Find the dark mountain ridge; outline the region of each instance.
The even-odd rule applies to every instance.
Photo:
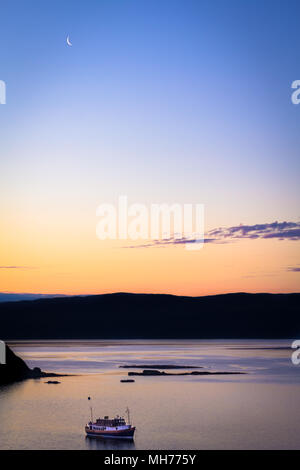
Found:
[[[207,339],[220,338],[300,338],[300,294],[258,294],[238,293],[196,297],[189,297],[159,294],[143,294],[116,293],[98,295],[51,298],[28,301],[8,302],[0,303],[0,339],[123,339],[137,338],[146,339],[199,338]]]

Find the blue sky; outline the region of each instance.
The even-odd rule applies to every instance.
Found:
[[[62,171],[73,171],[75,177],[90,166],[101,183],[101,175],[116,179],[116,185],[136,198],[149,199],[155,189],[158,199],[173,198],[214,201],[217,186],[230,205],[234,200],[232,184],[238,192],[242,190],[247,211],[251,209],[254,185],[265,199],[267,189],[273,204],[279,205],[280,217],[290,216],[297,207],[293,186],[297,181],[299,169],[299,109],[290,103],[291,82],[298,78],[299,64],[297,53],[299,4],[295,2],[261,1],[142,1],[120,0],[76,2],[54,1],[23,1],[6,2],[0,36],[2,46],[0,54],[1,78],[7,82],[8,106],[1,109],[1,126],[5,134],[2,143],[11,156],[9,160],[29,169],[40,165],[31,154],[44,152],[49,167],[54,153],[62,164]],[[111,160],[115,171],[128,180],[128,185],[111,172]],[[73,48],[67,47],[65,40],[68,33],[73,43]],[[277,190],[280,183],[284,190],[278,200]],[[24,160],[20,155],[20,147],[29,156]],[[146,180],[150,176],[157,181],[157,185]],[[266,202],[266,212],[272,207]]]
[[[134,202],[205,203],[207,229],[244,223],[250,224],[299,219],[299,181],[300,107],[291,104],[291,83],[300,77],[300,63],[298,50],[300,4],[296,1],[225,1],[175,0],[19,1],[2,2],[0,38],[0,78],[7,84],[7,104],[0,107],[1,150],[0,179],[4,218],[8,225],[13,223],[11,213],[38,214],[45,209],[59,221],[66,214],[78,220],[83,213],[93,214],[99,202],[115,202],[119,194],[126,194]],[[71,48],[66,43],[67,34],[73,43]]]

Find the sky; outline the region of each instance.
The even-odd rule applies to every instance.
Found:
[[[300,106],[291,103],[291,83],[300,78],[300,59],[298,50],[300,5],[298,1],[212,0],[89,0],[85,1],[11,0],[1,4],[0,54],[0,79],[6,82],[6,104],[0,106],[0,291],[17,293],[88,294],[120,291],[141,292],[160,292],[184,295],[202,295],[236,291],[259,292],[299,292],[300,241],[299,184]],[[96,210],[100,203],[116,204],[120,195],[127,195],[129,203],[204,204],[206,242],[201,250],[190,252],[172,239],[167,243],[124,240],[99,240],[96,235]],[[65,42],[69,34],[72,46]],[[242,223],[247,229],[237,229]]]

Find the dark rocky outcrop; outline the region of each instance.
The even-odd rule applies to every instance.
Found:
[[[195,366],[181,365],[161,364],[163,365],[156,364],[148,365],[143,364],[139,365],[122,365],[118,367],[123,368],[124,368],[149,369],[161,369],[159,370],[165,369],[169,370],[174,369],[194,369],[203,368],[200,366]]]
[[[224,371],[226,372],[198,371],[187,372],[175,373],[170,373],[162,371],[156,370],[151,370],[147,369],[149,370],[144,370],[141,372],[128,372],[128,376],[176,376],[197,375],[237,375],[246,374],[243,372],[232,372]]]
[[[6,364],[0,364],[0,385],[6,384],[14,382],[28,379],[32,379],[48,377],[55,377],[64,376],[58,374],[52,373],[48,373],[44,372],[39,368],[30,369],[24,361],[19,357],[6,345]]]

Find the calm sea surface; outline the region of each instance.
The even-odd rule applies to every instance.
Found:
[[[58,379],[61,383],[57,385],[46,384],[47,379],[30,380],[0,387],[0,449],[253,449],[300,449],[300,367],[291,363],[291,341],[282,340],[270,341],[231,341],[170,340],[150,341],[140,340],[106,341],[43,341],[10,343],[14,351],[24,359],[30,367],[39,367],[44,370],[75,375]],[[134,442],[85,438],[84,426],[90,417],[88,396],[92,397],[94,417],[119,414],[123,416],[126,407],[130,407],[133,423],[137,428]],[[123,369],[118,366],[127,364],[171,364],[202,367],[210,371],[243,371],[245,375],[219,376],[135,377],[135,383],[119,383],[131,369]],[[174,373],[180,370],[170,370]]]

